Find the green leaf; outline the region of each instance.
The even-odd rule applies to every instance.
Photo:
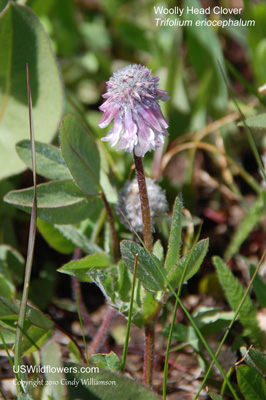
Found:
[[[23,338],[21,346],[22,357],[26,356],[26,355],[36,351],[37,350],[39,350],[46,341],[52,334],[52,329],[46,330],[33,325],[31,325],[27,330],[25,335]]]
[[[37,16],[27,7],[10,1],[7,6],[0,15],[0,88],[0,111],[1,119],[0,130],[1,144],[0,148],[1,158],[0,179],[20,172],[25,169],[24,163],[20,160],[15,151],[15,144],[24,138],[29,138],[29,120],[27,96],[26,69],[26,63],[28,63],[30,76],[35,130],[37,140],[50,142],[56,132],[60,121],[63,107],[63,87],[60,72],[50,45],[49,39]]]
[[[108,354],[103,354],[99,353],[94,355],[91,355],[91,359],[94,364],[100,368],[111,371],[112,372],[121,371],[122,365],[122,363],[118,356],[112,351]]]
[[[49,390],[51,393],[51,397],[54,400],[58,400],[65,399],[67,394],[67,390],[66,385],[62,384],[65,378],[63,371],[63,365],[62,360],[61,347],[57,343],[53,341],[45,344],[41,350],[41,355],[42,365],[47,367],[45,374],[46,381],[50,381]],[[46,396],[49,398],[50,396]]]
[[[39,276],[31,279],[29,290],[29,297],[32,302],[36,306],[41,310],[46,310],[50,303],[54,295],[57,284],[57,280],[58,276],[56,272],[55,266],[53,263],[45,262],[43,267],[39,273]]]
[[[173,329],[173,336],[172,334],[173,339],[178,340],[176,341],[182,342],[188,345],[191,345],[196,352],[200,352],[200,341],[198,336],[195,330],[192,326],[187,326],[177,323],[175,323]],[[167,328],[163,330],[163,334],[165,337],[169,337],[170,327],[167,327]]]
[[[19,252],[8,245],[0,245],[0,271],[12,282],[16,284],[20,284],[23,282],[25,261],[23,257]]]
[[[36,169],[37,173],[47,179],[56,180],[60,180],[71,179],[71,175],[68,169],[60,149],[52,145],[35,141],[36,153]],[[28,167],[28,168],[32,169],[31,145],[29,140],[24,140],[16,144],[16,149],[20,157]]]
[[[210,399],[217,400],[223,400],[223,397],[219,395],[211,390],[208,390],[208,395],[212,398]]]
[[[73,114],[69,114],[64,117],[61,126],[61,142],[62,154],[75,181],[82,191],[89,195],[96,195],[101,191],[100,178],[100,155],[96,144],[85,126],[81,124],[77,118]]]
[[[241,365],[237,367],[237,379],[240,389],[244,396],[246,400],[259,400],[266,399],[266,384],[264,379],[260,373],[255,369],[245,365]]]
[[[260,371],[265,375],[266,375],[266,354],[263,353],[251,347],[248,352],[249,356]]]
[[[261,307],[266,307],[266,285],[263,280],[261,276],[258,273],[255,277],[255,278],[253,281],[253,286],[255,293],[256,296]],[[252,264],[250,267],[250,276],[254,276],[253,275],[255,271],[255,268]]]
[[[158,309],[160,309],[161,305],[159,300],[155,298],[156,294],[144,289],[142,294],[141,295],[141,304],[137,309],[136,304],[134,309],[135,313],[133,316],[132,321],[135,324],[140,327],[149,325],[153,323],[154,323],[154,319],[156,314],[158,313]]]
[[[126,267],[133,273],[134,269],[136,254],[138,254],[138,259],[136,276],[142,283],[145,288],[151,291],[155,292],[163,289],[164,287],[163,277],[160,271],[160,262],[157,257],[151,254],[145,249],[136,243],[132,241],[127,240],[123,240],[120,245],[122,257]]]
[[[39,231],[48,244],[54,249],[59,252],[63,254],[72,254],[74,251],[76,247],[71,241],[63,236],[59,231],[59,230],[54,227],[54,225],[50,224],[49,223],[38,218],[37,221],[37,227]]]
[[[8,330],[2,329],[1,328],[0,343],[0,349],[4,349],[5,348],[5,344],[8,348],[12,348],[15,342],[16,335],[15,330],[13,332]],[[1,338],[1,334],[3,337],[3,343],[1,339]]]
[[[225,253],[225,258],[228,259],[235,255],[239,251],[240,247],[247,238],[255,226],[261,219],[265,214],[266,197],[266,193],[262,191],[259,197],[253,205],[248,209],[247,213],[240,223],[240,225],[234,233],[227,249]]]
[[[124,314],[127,318],[129,310],[132,287],[132,275],[125,266],[123,261],[120,261],[118,265],[107,268],[93,268],[88,271],[89,275],[94,282],[99,286],[113,308]],[[157,292],[155,299],[155,294],[143,288],[143,286],[139,284],[136,289],[133,305],[133,315],[132,322],[140,328],[145,324],[149,324],[157,311],[160,304],[159,298],[161,297],[161,292]]]
[[[111,398],[118,400],[158,400],[159,398],[156,394],[140,384],[131,379],[121,376],[120,376],[108,371],[93,372],[93,367],[90,367],[90,373],[85,372],[81,372],[84,366],[70,363],[65,363],[65,366],[69,367],[69,370],[66,374],[66,379],[71,382],[75,379],[78,383],[77,387],[70,384],[67,385],[68,391],[68,400],[80,399],[81,400],[95,399],[102,400],[108,400]],[[100,385],[99,381],[109,382],[109,384]],[[73,367],[76,367],[77,373],[75,370]]]
[[[199,309],[196,313],[193,314],[194,321],[204,335],[213,334],[217,332],[220,332],[229,325],[234,316],[234,312],[230,311],[224,312],[219,309],[215,308],[210,308],[204,307]]]
[[[80,247],[84,252],[91,253],[99,253],[104,251],[98,246],[94,243],[88,240],[87,236],[86,236],[76,227],[72,225],[63,225],[65,224],[59,225],[55,224],[54,226],[63,236],[71,241],[76,247]],[[102,206],[102,203],[99,204]]]
[[[53,326],[53,322],[40,311],[33,307],[29,306],[27,306],[26,317],[29,322],[34,325],[43,329],[47,330],[52,328]],[[17,316],[19,312],[19,307],[20,303],[18,301],[18,305],[10,302],[6,299],[2,297],[0,297],[0,318],[9,317]]]
[[[266,131],[266,113],[263,113],[261,114],[249,117],[248,116],[245,120],[247,126],[252,130],[264,132]],[[243,124],[241,121],[238,125],[243,126]]]
[[[181,196],[176,198],[173,210],[171,229],[168,244],[168,249],[165,262],[165,268],[168,273],[172,267],[177,263],[180,257],[180,253],[182,229],[182,200]]]
[[[101,268],[108,267],[110,264],[106,254],[102,253],[100,254],[96,254],[90,255],[82,259],[72,261],[66,264],[56,271],[67,274],[75,277],[81,281],[91,282],[91,278],[88,274],[89,268]]]
[[[153,247],[153,255],[155,255],[158,259],[161,262],[159,263],[163,263],[164,259],[164,250],[160,240],[158,239],[155,243]]]
[[[213,257],[213,262],[215,266],[218,276],[220,282],[222,286],[226,296],[228,302],[233,310],[236,311],[242,299],[244,294],[244,290],[242,286],[221,258],[217,257]],[[256,313],[257,310],[256,307],[248,295],[245,300],[239,313],[238,318],[245,329],[245,334],[249,336],[252,340],[254,344],[256,344],[261,347],[263,346],[264,338],[264,333],[259,329]]]
[[[38,207],[37,212],[38,217],[50,223],[61,224],[69,224],[78,222],[86,218],[94,212],[100,200],[96,197],[88,198],[76,185],[73,181],[67,180],[63,181],[54,181],[47,183],[41,184],[37,186],[37,203]],[[9,192],[4,198],[7,203],[12,204],[18,208],[30,214],[32,205],[33,193],[33,188],[27,188],[29,189],[18,190]]]
[[[166,285],[170,283],[173,288],[177,288],[180,284],[184,269],[187,269],[184,278],[184,282],[188,280],[193,276],[194,276],[200,267],[207,252],[209,243],[209,239],[203,239],[196,244],[186,255],[179,260],[177,264],[172,267],[167,276]]]

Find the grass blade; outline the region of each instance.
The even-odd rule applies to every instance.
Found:
[[[28,298],[29,288],[32,266],[34,251],[36,232],[37,210],[36,182],[36,168],[35,147],[34,128],[33,124],[31,92],[29,76],[29,69],[27,63],[26,67],[27,75],[28,101],[29,114],[30,136],[31,143],[32,161],[32,168],[33,174],[34,190],[32,210],[30,224],[28,244],[27,258],[26,262],[24,282],[23,291],[20,310],[18,320],[16,335],[16,340],[14,362],[15,370],[18,371],[20,366],[22,362],[21,357],[21,347],[22,335],[24,324],[25,319],[27,302]],[[23,386],[19,383],[17,386],[18,395],[24,392]],[[20,373],[18,373],[20,382]]]

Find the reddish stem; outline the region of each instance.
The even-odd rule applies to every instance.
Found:
[[[144,355],[143,376],[143,384],[147,385],[148,387],[152,385],[153,370],[154,364],[155,353],[154,349],[155,341],[155,332],[154,325],[147,325],[145,328],[145,342]]]
[[[150,210],[146,182],[144,171],[143,167],[142,158],[137,156],[134,153],[134,157],[137,177],[141,204],[142,217],[143,225],[143,237],[144,243],[148,250],[152,253],[153,243],[151,225]]]
[[[110,307],[108,306],[106,314],[102,323],[96,335],[91,343],[89,348],[88,351],[89,354],[95,354],[101,346],[106,338],[108,331],[109,326],[111,322],[112,317],[114,313],[114,310]]]

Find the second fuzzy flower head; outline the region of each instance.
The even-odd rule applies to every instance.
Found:
[[[105,111],[99,123],[100,128],[105,128],[114,119],[114,126],[102,140],[110,142],[111,146],[118,144],[117,150],[123,149],[127,152],[134,152],[136,156],[143,157],[147,151],[152,151],[164,144],[164,137],[169,135],[167,131],[168,125],[160,109],[158,102],[159,100],[166,101],[170,98],[165,91],[158,89],[158,84],[159,78],[152,76],[151,71],[143,65],[130,65],[115,72],[106,85],[108,91],[102,96],[107,99],[98,109]]]

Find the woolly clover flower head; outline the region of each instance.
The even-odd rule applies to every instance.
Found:
[[[143,227],[142,220],[141,205],[140,200],[138,183],[136,178],[132,181],[127,181],[123,188],[119,194],[119,207],[123,213],[129,221],[134,229],[138,232],[142,232]],[[146,182],[148,195],[149,199],[150,213],[152,221],[152,224],[154,224],[153,218],[162,216],[166,212],[168,211],[168,206],[165,193],[155,181],[149,178],[146,178]],[[127,226],[127,224],[122,214],[121,218],[121,222]]]
[[[166,101],[170,99],[166,92],[157,88],[158,84],[159,78],[151,75],[151,71],[144,66],[135,64],[136,65],[130,65],[117,71],[106,84],[107,88],[107,92],[102,96],[107,99],[98,109],[105,111],[99,123],[100,128],[105,128],[114,119],[114,126],[102,140],[109,141],[112,147],[118,143],[117,150],[123,149],[127,152],[133,153],[133,150],[136,156],[143,157],[147,151],[154,150],[164,144],[164,136],[170,135],[167,131],[168,125],[162,113],[158,104],[159,100]]]

